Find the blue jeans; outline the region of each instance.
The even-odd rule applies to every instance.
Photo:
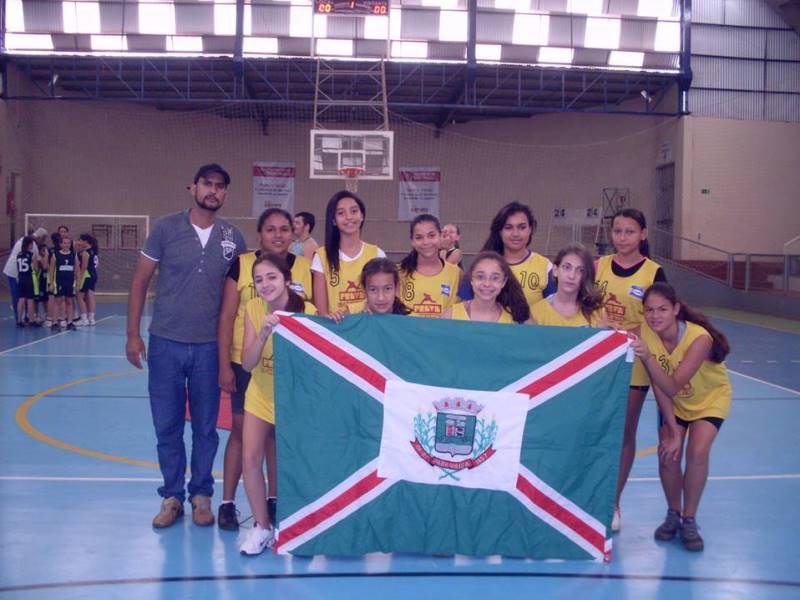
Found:
[[[15,321],[19,321],[18,308],[18,301],[19,297],[18,288],[18,279],[7,275],[10,291],[11,301],[12,303]]]
[[[219,411],[219,399],[217,343],[186,343],[169,340],[150,334],[147,359],[149,371],[148,384],[152,416],[156,434],[159,463],[164,483],[158,490],[159,495],[165,498],[173,496],[182,502],[186,499],[184,489],[186,462],[186,451],[184,443],[185,405],[188,393],[192,432],[191,477],[188,486],[189,498],[198,495],[212,496],[214,483],[212,471],[219,440],[216,427]]]

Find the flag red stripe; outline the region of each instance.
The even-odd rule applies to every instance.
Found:
[[[546,375],[522,388],[517,392],[527,394],[533,398],[577,373],[627,342],[627,335],[615,333],[575,357]]]
[[[344,351],[323,337],[301,323],[293,317],[280,315],[280,323],[304,341],[359,377],[382,393],[385,393],[386,381],[385,377],[358,359]]]
[[[527,479],[520,474],[517,480],[517,488],[538,507],[542,509],[576,533],[603,554],[605,553],[605,537],[567,509],[540,491]]]
[[[276,549],[308,531],[344,509],[386,480],[378,476],[375,470],[323,506],[312,513],[304,517],[286,529],[281,529]]]

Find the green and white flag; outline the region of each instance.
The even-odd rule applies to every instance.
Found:
[[[282,315],[274,343],[279,495],[277,552],[301,555],[359,555],[371,552],[486,555],[608,560],[611,552],[610,530],[630,375],[627,336],[607,330],[509,325],[409,318],[389,315],[353,315],[339,324],[317,317]]]

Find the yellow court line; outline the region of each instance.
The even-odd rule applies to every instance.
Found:
[[[159,464],[154,462],[118,456],[73,445],[46,434],[35,428],[30,422],[28,418],[29,411],[34,404],[41,399],[65,389],[100,380],[140,373],[142,371],[132,370],[110,372],[95,376],[83,378],[50,388],[26,399],[17,409],[15,416],[16,423],[23,431],[38,441],[54,447],[88,457],[129,465],[155,469],[160,469]],[[216,477],[222,477],[222,472],[215,471],[211,473]]]
[[[635,457],[639,458],[653,454],[657,452],[658,446],[650,446],[652,447],[645,448],[636,452]]]

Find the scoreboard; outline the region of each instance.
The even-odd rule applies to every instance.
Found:
[[[388,15],[390,0],[316,0],[316,12],[322,14],[345,15]]]

